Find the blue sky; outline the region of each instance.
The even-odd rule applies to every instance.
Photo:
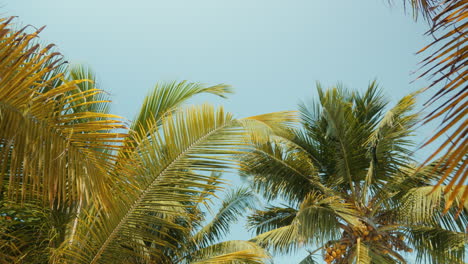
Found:
[[[340,82],[349,88],[363,90],[371,80],[377,79],[388,98],[394,102],[404,95],[424,86],[424,80],[409,84],[416,76],[412,74],[421,58],[414,54],[430,40],[422,35],[428,27],[422,22],[416,23],[409,14],[405,14],[402,5],[389,6],[387,0],[282,0],[239,0],[233,1],[211,0],[135,0],[131,1],[99,0],[62,1],[58,0],[2,0],[2,14],[19,16],[18,22],[37,26],[48,25],[41,35],[42,42],[54,42],[71,63],[85,63],[91,66],[97,74],[102,88],[111,92],[114,101],[113,112],[130,119],[136,114],[144,97],[157,81],[187,80],[211,84],[224,83],[232,85],[237,92],[226,101],[210,96],[197,97],[193,102],[198,103],[208,101],[223,105],[238,117],[243,117],[281,110],[294,110],[301,100],[313,99],[315,95],[315,82],[320,81],[325,86]],[[300,252],[294,257],[275,257],[275,263],[297,263],[305,252]],[[250,235],[238,224],[230,236],[234,239],[247,239]],[[422,138],[430,134],[429,127],[419,131]],[[233,174],[235,184],[239,182]]]

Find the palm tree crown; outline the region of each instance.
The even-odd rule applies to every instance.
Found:
[[[456,217],[456,210],[444,215],[440,213],[446,198],[440,188],[431,193],[439,173],[429,165],[418,171],[415,161],[411,158],[413,143],[409,138],[413,133],[413,127],[417,120],[417,115],[412,113],[415,101],[413,94],[402,98],[393,108],[385,112],[386,103],[376,84],[372,83],[364,93],[350,92],[339,86],[325,90],[318,87],[318,103],[300,105],[302,129],[283,130],[267,140],[251,140],[257,148],[244,158],[243,173],[251,177],[253,187],[264,194],[268,200],[279,198],[287,202],[287,206],[271,206],[263,210],[259,210],[249,218],[249,225],[257,234],[253,241],[279,252],[288,252],[303,246],[319,247],[306,258],[304,263],[313,263],[313,253],[320,251],[326,263],[347,263],[351,261],[358,263],[406,263],[403,253],[415,250],[418,261],[437,263],[457,263],[464,257],[464,229],[467,223],[466,208]]]

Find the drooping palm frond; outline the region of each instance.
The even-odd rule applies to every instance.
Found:
[[[297,221],[293,221],[290,225],[283,226],[269,231],[258,235],[250,240],[251,241],[263,247],[270,249],[274,252],[282,253],[287,254],[295,251],[309,242],[303,239],[298,232],[299,224]]]
[[[84,99],[86,95],[77,91],[79,84],[88,80],[65,80],[63,73],[56,70],[63,62],[60,54],[53,52],[53,44],[44,47],[34,42],[40,30],[28,33],[28,27],[18,30],[12,29],[12,19],[2,19],[0,26],[0,169],[0,192],[10,198],[24,200],[32,198],[39,198],[51,204],[81,200],[89,200],[108,205],[108,190],[106,184],[113,157],[102,150],[116,150],[115,142],[122,142],[122,134],[109,132],[114,129],[124,127],[117,116],[92,111],[86,112],[65,113],[75,101]],[[75,122],[82,119],[80,123]]]
[[[230,229],[230,225],[245,214],[247,210],[255,208],[257,200],[255,195],[247,188],[238,188],[227,193],[226,196],[222,202],[221,206],[217,213],[213,216],[212,220],[203,226],[192,238],[197,246],[205,247],[216,242],[221,238],[228,234]]]
[[[414,246],[418,250],[416,256],[417,263],[445,263],[450,264],[461,263],[465,260],[466,252],[466,232],[457,232],[444,229],[440,227],[429,227],[417,226],[419,227],[414,227],[407,232],[409,239]]]
[[[458,198],[454,199],[457,208],[464,208],[459,210],[453,209],[444,214],[443,215],[442,211],[451,194],[450,192],[444,194],[443,188],[438,188],[433,192],[433,185],[428,185],[423,187],[410,188],[400,200],[400,205],[395,211],[400,219],[400,222],[414,225],[423,224],[441,225],[450,230],[461,232],[464,232],[468,223],[468,204],[458,205],[461,199],[461,193]]]
[[[413,12],[413,16],[415,20],[421,15],[426,21],[430,21],[437,12],[438,7],[446,0],[403,0],[403,3],[405,7],[405,10],[407,5],[410,5]]]
[[[300,224],[299,229],[299,233],[304,237],[311,239],[315,239],[317,243],[324,240],[336,240],[341,234],[340,229],[340,225],[344,223],[353,226],[357,226],[359,223],[359,213],[350,203],[346,203],[340,196],[324,195],[312,192],[306,197],[301,205],[296,218]]]
[[[290,225],[296,217],[298,210],[290,207],[283,208],[281,207],[268,207],[264,210],[256,210],[253,214],[248,217],[247,225],[249,229],[254,230],[257,235],[283,226]]]
[[[306,153],[289,149],[283,144],[281,144],[282,139],[278,139],[273,142],[269,142],[262,144],[258,143],[254,144],[255,149],[251,153],[242,155],[242,173],[253,176],[253,188],[262,193],[264,197],[271,200],[282,196],[292,202],[294,201],[298,202],[305,197],[311,189],[321,190],[323,188],[317,178],[313,164],[308,157]],[[288,179],[283,176],[288,174]]]
[[[437,167],[445,170],[437,186],[441,185],[450,176],[449,190],[452,186],[456,186],[454,194],[458,192],[466,182],[468,173],[467,147],[468,143],[466,136],[468,129],[466,115],[468,111],[467,99],[468,95],[467,84],[468,77],[467,60],[468,49],[466,45],[468,24],[467,18],[468,2],[463,0],[412,0],[415,12],[422,11],[431,23],[431,27],[427,34],[434,37],[434,41],[419,51],[420,54],[429,54],[422,62],[420,78],[426,77],[432,81],[428,88],[434,88],[438,89],[426,104],[428,106],[435,106],[435,109],[426,116],[424,122],[441,122],[437,132],[426,141],[424,147],[441,138],[447,136],[432,155],[427,160],[427,164],[440,154],[446,162],[437,164]],[[446,206],[445,211],[451,206],[454,196],[452,196]],[[463,199],[468,199],[468,190],[464,189]]]
[[[225,98],[227,94],[229,94],[233,92],[230,86],[228,85],[221,84],[213,86],[209,86],[199,83],[191,83],[186,81],[161,83],[156,84],[154,88],[145,98],[140,111],[132,122],[131,129],[140,137],[147,135],[159,126],[161,118],[175,111],[182,104],[191,98],[199,94],[208,93],[216,95]],[[152,123],[157,127],[148,127],[148,120],[152,120]],[[155,119],[158,122],[154,122]]]

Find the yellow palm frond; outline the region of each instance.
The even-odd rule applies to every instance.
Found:
[[[267,251],[258,245],[252,242],[237,240],[228,241],[219,243],[199,250],[193,254],[195,260],[191,263],[204,264],[235,264],[239,263],[254,264],[259,264],[264,263],[270,257]]]
[[[0,171],[0,192],[4,192],[12,199],[40,198],[53,204],[91,199],[106,206],[108,192],[106,184],[109,171],[113,165],[111,152],[118,148],[115,144],[122,141],[123,134],[108,132],[123,127],[117,116],[92,111],[68,113],[67,109],[76,101],[87,97],[87,94],[79,91],[78,86],[89,80],[66,80],[61,72],[56,71],[63,62],[60,54],[52,51],[53,45],[44,46],[34,43],[40,30],[28,33],[28,28],[13,31],[11,18],[2,21],[0,25]],[[92,90],[98,94],[102,91]],[[95,103],[88,100],[89,105]]]
[[[194,216],[183,214],[175,207],[166,206],[168,202],[178,202],[184,208],[190,208],[192,203],[200,202],[200,197],[192,194],[210,187],[210,172],[217,172],[237,166],[231,156],[239,154],[243,147],[244,131],[230,114],[225,113],[222,108],[217,110],[207,104],[178,111],[163,118],[159,130],[137,139],[138,150],[134,152],[136,163],[132,164],[135,170],[116,174],[115,198],[112,213],[98,212],[94,209],[83,214],[80,225],[72,242],[56,253],[74,263],[112,263],[120,258],[121,254],[135,254],[134,250],[136,238],[157,244],[164,248],[175,250],[180,243],[164,230],[178,229],[184,232],[189,232],[190,228],[153,213],[160,211],[163,205],[165,214],[184,220]],[[164,255],[155,248],[146,252],[155,259]],[[75,252],[80,252],[78,257]]]

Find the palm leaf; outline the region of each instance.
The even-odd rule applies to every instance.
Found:
[[[433,142],[448,132],[447,137],[432,155],[426,160],[426,164],[440,154],[443,159],[451,162],[438,164],[437,168],[444,169],[444,174],[441,176],[437,186],[441,185],[451,175],[449,187],[457,185],[455,192],[459,192],[462,185],[465,184],[468,173],[468,161],[466,157],[468,152],[466,135],[468,131],[466,117],[468,106],[466,100],[468,93],[466,88],[467,84],[468,74],[466,59],[468,50],[466,46],[468,23],[466,19],[467,1],[446,1],[412,0],[423,6],[426,14],[431,10],[431,28],[427,33],[434,36],[435,40],[418,52],[429,54],[422,62],[422,73],[418,78],[427,77],[433,81],[428,88],[439,86],[438,90],[425,105],[436,105],[434,110],[425,117],[425,123],[433,121],[437,118],[442,118],[441,124],[436,133],[425,142],[425,146]],[[454,198],[450,197],[445,209],[447,212]],[[463,192],[463,199],[468,198],[468,191]]]
[[[229,191],[222,202],[221,207],[211,221],[205,225],[193,235],[193,239],[197,245],[204,247],[217,241],[228,233],[230,229],[230,225],[245,214],[246,210],[254,208],[257,201],[256,196],[247,188],[237,188],[239,189]]]
[[[264,263],[269,258],[269,254],[265,250],[254,243],[246,241],[234,240],[232,241],[222,242],[199,250],[192,255],[193,263],[202,264],[216,264],[214,263],[233,264],[239,263],[256,264]]]
[[[289,225],[280,227],[258,235],[250,240],[251,241],[263,247],[268,248],[275,252],[287,254],[295,251],[302,246],[308,243],[304,238],[300,236],[299,232],[299,225],[298,221],[294,221]]]
[[[191,98],[199,94],[208,93],[216,95],[225,98],[227,94],[233,93],[231,87],[227,85],[221,84],[213,86],[207,86],[203,84],[184,81],[179,82],[173,81],[174,82],[160,83],[156,84],[155,88],[145,97],[140,111],[134,119],[130,128],[140,137],[147,135],[157,128],[160,124],[161,118],[175,111],[182,104]],[[155,127],[148,127],[148,120],[151,120],[151,124],[157,125]],[[154,122],[155,119],[158,122]]]
[[[16,31],[11,29],[11,18],[0,23],[0,130],[0,192],[5,192],[10,199],[22,199],[39,198],[52,204],[80,200],[93,200],[104,205],[108,204],[106,183],[112,163],[113,156],[104,152],[116,149],[115,143],[122,141],[123,134],[108,132],[114,129],[124,127],[116,116],[91,111],[68,114],[64,111],[77,99],[84,99],[85,95],[76,91],[79,84],[88,80],[64,80],[63,73],[55,71],[63,62],[60,55],[52,50],[53,45],[42,47],[34,42],[40,30],[27,34],[27,27]],[[81,120],[80,124],[75,122]]]
[[[249,229],[254,229],[257,235],[280,227],[290,225],[295,218],[298,212],[296,209],[289,207],[285,208],[277,207],[267,207],[266,210],[256,210],[253,215],[248,216],[248,220],[247,225]]]
[[[73,245],[67,245],[62,251],[68,258],[73,259],[74,263],[108,263],[117,260],[122,252],[128,248],[132,248],[131,242],[135,236],[145,241],[151,241],[169,249],[177,246],[178,242],[163,232],[163,228],[189,230],[173,221],[169,221],[148,212],[157,211],[163,205],[171,201],[177,201],[182,205],[199,201],[199,197],[191,195],[196,189],[207,187],[206,181],[211,177],[202,173],[220,171],[234,165],[227,160],[228,156],[239,152],[239,147],[243,140],[243,130],[235,127],[237,123],[229,114],[225,114],[222,109],[216,111],[211,107],[206,105],[201,107],[188,109],[162,119],[160,130],[142,138],[137,142],[141,165],[135,171],[136,175],[124,174],[117,176],[128,182],[117,195],[118,199],[111,215],[89,212],[83,215],[82,229],[77,230]],[[177,210],[169,209],[164,213],[182,218],[191,217],[182,215]],[[155,250],[151,254],[159,257],[162,253]],[[81,253],[79,258],[73,255],[76,251]],[[155,224],[159,227],[156,231],[151,224]]]
[[[319,263],[315,261],[312,255],[309,255],[302,260],[300,260],[302,261],[298,263],[300,264],[315,264]]]
[[[356,227],[359,223],[358,212],[353,208],[351,204],[345,202],[338,196],[328,195],[327,196],[312,192],[306,198],[302,203],[296,218],[299,223],[299,232],[302,236],[310,239],[314,238],[317,242],[337,239],[341,235],[340,224],[345,223]]]
[[[465,256],[467,247],[466,244],[466,232],[456,232],[437,227],[428,227],[418,226],[420,227],[415,227],[410,231],[408,233],[411,242],[418,250],[416,257],[417,263],[463,263]]]

